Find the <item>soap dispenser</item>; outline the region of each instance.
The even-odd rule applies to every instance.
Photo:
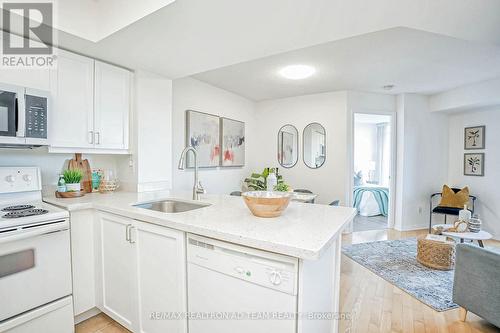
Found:
[[[274,169],[270,169],[270,172],[267,178],[267,182],[266,187],[267,191],[274,191],[275,186],[276,187],[278,180]]]

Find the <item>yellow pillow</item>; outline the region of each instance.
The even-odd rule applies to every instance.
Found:
[[[444,184],[442,191],[442,197],[439,206],[444,207],[460,208],[464,208],[464,204],[465,205],[469,203],[469,188],[465,187],[456,193],[448,186]]]

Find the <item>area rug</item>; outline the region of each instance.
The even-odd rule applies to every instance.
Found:
[[[417,242],[416,238],[408,238],[408,239],[380,241],[343,246],[342,252],[350,258],[419,300],[437,311],[443,311],[459,307],[452,300],[453,278],[454,271],[444,271],[434,270],[426,267],[417,262],[416,258],[417,252]]]

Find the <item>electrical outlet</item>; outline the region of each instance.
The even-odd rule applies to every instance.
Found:
[[[418,213],[421,215],[423,211],[423,209],[420,205],[418,208]]]

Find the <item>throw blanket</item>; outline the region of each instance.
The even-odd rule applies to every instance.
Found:
[[[359,206],[364,192],[372,192],[375,199],[378,205],[383,216],[388,216],[388,201],[389,197],[388,188],[382,187],[369,187],[361,186],[354,188],[354,207],[359,210]]]

